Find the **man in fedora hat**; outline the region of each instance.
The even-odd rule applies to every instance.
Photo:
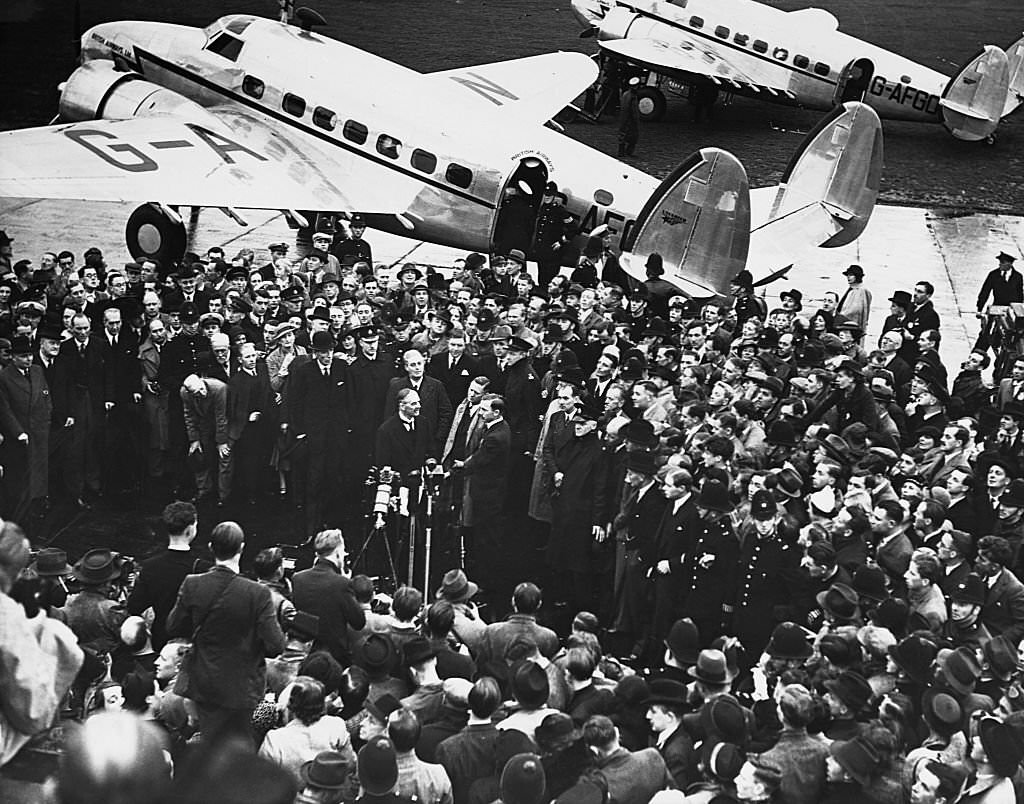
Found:
[[[832,719],[824,733],[831,740],[852,739],[860,734],[861,728],[860,719],[873,693],[868,681],[860,674],[851,670],[845,670],[836,678],[825,682],[825,698]]]
[[[683,566],[681,582],[689,591],[684,602],[682,614],[694,620],[704,645],[727,631],[733,620],[739,556],[739,545],[729,515],[734,508],[727,486],[718,480],[706,480],[702,485],[696,504],[701,519]]]
[[[443,683],[437,671],[437,648],[422,636],[416,635],[404,641],[401,648],[402,664],[408,671],[413,683],[414,689],[412,693],[401,700],[402,706],[415,713],[421,723],[430,723],[439,716],[443,697]]]

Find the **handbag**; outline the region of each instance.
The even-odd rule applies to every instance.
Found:
[[[200,622],[195,625],[190,640],[189,646],[181,660],[179,672],[175,681],[174,693],[183,697],[189,697],[187,693],[191,674],[192,665],[195,660],[196,640],[203,626],[222,601],[227,590],[238,576],[232,571],[228,580],[222,587],[213,603],[208,609]]]

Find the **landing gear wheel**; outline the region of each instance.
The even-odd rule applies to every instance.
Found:
[[[149,204],[136,208],[127,221],[125,236],[127,248],[134,260],[151,259],[157,261],[163,270],[168,270],[172,264],[183,259],[187,246],[187,233],[183,223],[173,221]]]
[[[667,107],[667,102],[663,93],[655,87],[645,86],[637,90],[639,115],[642,121],[659,121],[664,117]]]

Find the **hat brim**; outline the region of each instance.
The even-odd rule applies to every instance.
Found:
[[[65,563],[63,567],[55,570],[53,569],[42,570],[35,568],[36,574],[41,577],[65,577],[73,573],[73,568],[69,565]]]
[[[97,585],[111,581],[121,576],[123,569],[120,565],[115,562],[111,567],[106,576],[101,578],[91,577],[83,574],[78,566],[72,567],[71,573],[76,580],[88,585]]]
[[[844,615],[836,612],[826,603],[827,590],[817,593],[815,598],[820,607],[825,611],[834,617],[844,620],[852,620],[857,618],[860,614],[860,609],[859,605],[854,607],[854,612],[849,616]]]
[[[302,764],[299,769],[299,775],[304,784],[313,786],[320,789],[333,790],[340,790],[346,787],[348,781],[344,780],[333,785],[324,783],[323,781],[311,779],[309,775],[309,771],[314,764],[316,760],[310,760]]]
[[[686,707],[688,703],[687,699],[672,696],[662,695],[651,695],[643,699],[642,703],[647,706],[658,704],[658,705]]]
[[[930,662],[927,668],[918,669],[912,668],[905,661],[901,659],[899,648],[899,643],[892,645],[887,649],[887,653],[893,660],[907,675],[913,681],[920,684],[927,684],[927,669],[931,666]]]
[[[766,650],[766,654],[771,658],[785,660],[804,660],[810,657],[813,653],[813,648],[805,642],[803,650],[797,654],[788,654],[777,651],[773,652],[770,643]]]
[[[444,591],[443,587],[437,590],[436,595],[436,599],[445,599],[451,602],[464,602],[473,598],[479,592],[479,585],[472,581],[467,581],[467,585],[465,590],[456,596],[447,595]]]
[[[687,673],[690,677],[707,684],[719,686],[731,683],[738,676],[738,671],[731,671],[727,666],[725,670],[725,676],[724,680],[714,679],[704,676],[700,672],[699,667],[695,665],[687,669]]]

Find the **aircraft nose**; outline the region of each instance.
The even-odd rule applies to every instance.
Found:
[[[572,0],[572,9],[574,14],[581,23],[589,27],[599,25],[604,16],[605,9],[600,0]]]

